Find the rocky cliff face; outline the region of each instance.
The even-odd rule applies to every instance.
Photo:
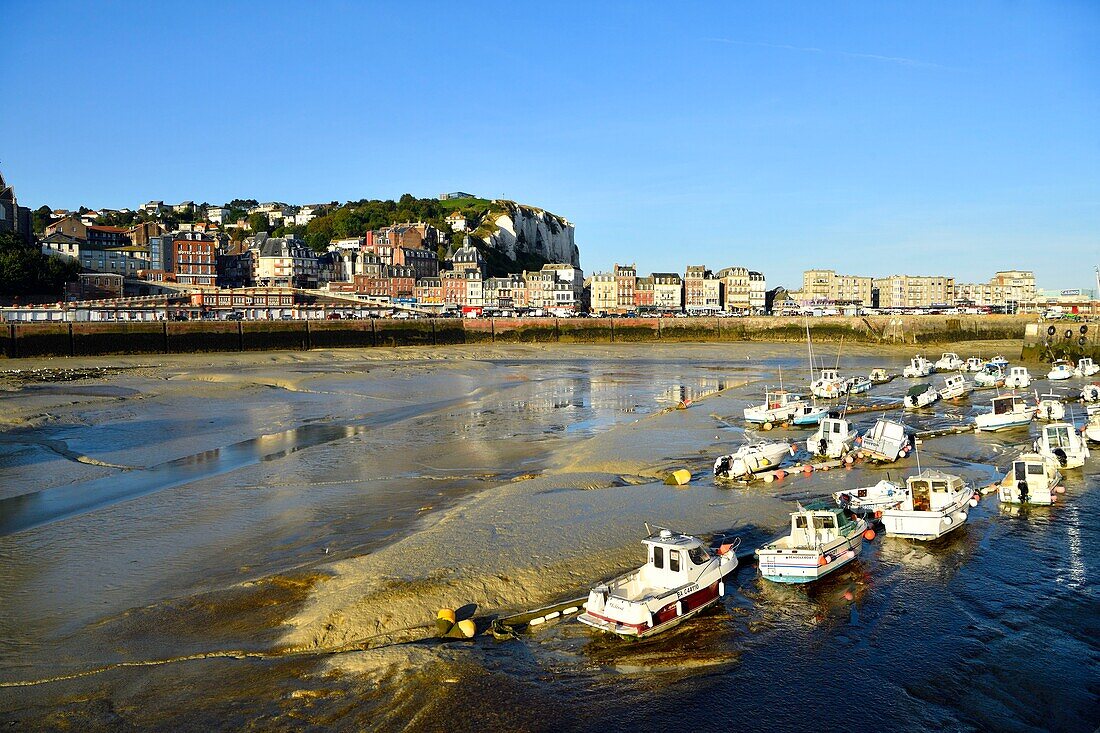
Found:
[[[488,245],[515,260],[523,253],[535,254],[554,263],[567,263],[580,267],[579,250],[574,240],[574,225],[564,218],[541,209],[506,200],[494,200],[475,233]]]

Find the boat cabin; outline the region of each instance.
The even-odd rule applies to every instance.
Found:
[[[1076,437],[1071,438],[1070,432],[1073,430],[1073,426],[1068,423],[1053,423],[1043,426],[1041,440],[1052,452],[1057,449],[1070,450],[1077,450],[1080,444]]]
[[[886,369],[880,368],[873,368],[870,373],[870,379],[873,381],[883,381],[889,378]]]
[[[1004,370],[1000,365],[990,362],[983,366],[982,372],[988,375],[1000,378],[1004,376]]]
[[[797,403],[802,401],[801,396],[782,389],[776,390],[766,390],[766,401],[768,409],[776,409],[787,406],[789,404]]]
[[[838,371],[835,369],[824,368],[819,370],[819,381],[827,382],[839,380]]]
[[[850,533],[855,522],[847,516],[842,508],[824,501],[814,501],[791,513],[791,530],[789,536],[781,538],[771,545],[778,549],[816,549],[833,541],[845,534]]]
[[[997,396],[991,400],[992,410],[992,414],[997,415],[1011,414],[1017,412],[1021,412],[1026,406],[1026,402],[1022,397],[1015,395]]]
[[[712,559],[707,549],[698,538],[673,532],[666,529],[662,529],[642,540],[647,549],[647,564],[638,571],[638,581],[648,588],[667,589],[676,588],[694,581],[699,575],[701,571]],[[629,597],[639,597],[634,592]]]
[[[906,482],[909,490],[909,494],[901,508],[910,511],[938,511],[953,504],[958,494],[965,489],[965,483],[960,477],[934,470],[927,470],[915,476],[909,477]]]
[[[955,390],[964,387],[966,381],[964,376],[960,375],[953,375],[945,377],[945,386],[947,390]]]
[[[941,356],[941,361],[948,361],[952,362],[961,361],[961,360],[958,354],[954,352],[944,352]]]
[[[1022,366],[1015,366],[1010,368],[1009,376],[1030,380],[1030,375],[1028,369]]]

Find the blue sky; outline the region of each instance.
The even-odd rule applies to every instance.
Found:
[[[150,199],[222,202],[237,197],[304,203],[462,190],[540,205],[574,220],[586,272],[627,261],[646,271],[740,264],[765,271],[771,284],[797,284],[804,267],[828,267],[860,274],[945,274],[982,281],[1000,267],[1032,268],[1042,287],[1092,287],[1091,269],[1100,258],[1100,2],[635,3],[206,3],[67,3],[0,0],[0,66],[6,73],[0,112],[0,167],[26,206],[133,206]]]

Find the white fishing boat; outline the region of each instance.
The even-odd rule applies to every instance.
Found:
[[[873,426],[862,436],[859,449],[865,459],[877,462],[893,462],[907,455],[911,447],[911,441],[904,424],[883,418],[877,420]]]
[[[647,549],[647,562],[639,568],[593,588],[578,620],[588,626],[624,637],[637,638],[648,637],[666,630],[699,613],[720,599],[725,593],[724,578],[737,567],[736,544],[724,546],[716,553],[711,553],[699,538],[660,528],[642,541]]]
[[[978,357],[971,357],[966,360],[964,371],[973,373],[981,371],[984,365],[984,361]]]
[[[957,353],[951,352],[944,352],[939,360],[935,361],[934,368],[939,371],[959,371],[964,369],[966,364]]]
[[[1084,438],[1077,431],[1073,424],[1066,422],[1053,422],[1042,427],[1040,435],[1035,444],[1035,449],[1038,454],[1052,461],[1061,468],[1080,468],[1090,456],[1090,451]]]
[[[1055,360],[1052,364],[1050,370],[1047,375],[1047,380],[1057,381],[1069,379],[1075,376],[1074,371],[1074,366],[1065,360]]]
[[[762,405],[754,405],[744,409],[744,417],[747,422],[757,424],[790,422],[801,407],[806,404],[801,395],[789,392],[782,388],[774,390],[766,388],[765,401]]]
[[[835,399],[843,395],[842,388],[845,380],[841,379],[836,369],[822,368],[818,372],[818,378],[811,383],[810,390],[813,396],[826,399]]]
[[[794,425],[801,426],[806,426],[819,424],[822,419],[828,415],[830,411],[830,407],[826,405],[807,404],[803,404],[796,412],[791,421]]]
[[[990,363],[983,366],[983,369],[975,375],[974,380],[975,384],[979,387],[991,388],[992,387],[1000,387],[1005,385],[1005,373],[1002,367]]]
[[[863,519],[850,517],[840,507],[828,502],[819,500],[808,504],[791,513],[791,528],[789,533],[757,549],[758,565],[762,576],[768,580],[780,583],[808,583],[832,573],[855,559],[861,552],[867,525]]]
[[[875,368],[871,370],[869,377],[872,383],[876,385],[887,383],[893,379],[891,375],[890,376],[885,368]]]
[[[934,372],[935,368],[931,361],[920,355],[911,359],[910,364],[903,369],[903,376],[907,378],[918,378],[927,376]]]
[[[851,395],[864,393],[870,391],[874,383],[870,377],[858,375],[847,379],[842,387],[844,394]]]
[[[1096,443],[1100,443],[1100,409],[1089,409],[1087,422],[1083,429],[1083,433],[1088,440]]]
[[[1083,387],[1081,391],[1081,398],[1083,402],[1090,403],[1100,402],[1100,384],[1094,383]]]
[[[834,459],[842,457],[850,452],[855,441],[858,436],[858,432],[852,428],[847,420],[831,413],[829,417],[824,418],[820,421],[817,431],[807,439],[807,449],[810,454]]]
[[[759,441],[743,445],[733,453],[719,457],[714,464],[714,474],[716,478],[733,479],[748,476],[758,471],[776,468],[789,456],[793,456],[795,452],[794,445],[778,441]]]
[[[1063,419],[1066,413],[1065,406],[1059,395],[1052,393],[1040,396],[1036,393],[1037,402],[1036,415],[1037,419],[1045,421],[1059,421]]]
[[[919,409],[929,406],[941,398],[939,392],[928,383],[922,383],[909,388],[904,398],[904,406],[908,409]]]
[[[1011,389],[1024,389],[1030,386],[1032,380],[1027,368],[1022,366],[1014,366],[1010,368],[1008,375],[1005,378],[1004,387]]]
[[[1091,357],[1083,357],[1078,360],[1075,372],[1075,376],[1087,378],[1100,373],[1100,365],[1097,365]]]
[[[1009,365],[1009,361],[1001,355],[997,355],[991,359],[986,363],[996,366],[1000,367],[1002,371],[1007,369]]]
[[[936,470],[926,470],[906,480],[907,495],[898,506],[883,511],[881,519],[887,535],[920,540],[934,540],[962,526],[968,516],[967,508],[977,504],[974,491],[961,477]]]
[[[1013,394],[994,397],[991,401],[991,412],[977,415],[974,419],[977,430],[995,431],[1029,425],[1035,415],[1036,407],[1028,405],[1022,396]]]
[[[833,494],[836,503],[842,508],[857,514],[877,514],[882,511],[898,506],[908,495],[908,490],[905,486],[886,480],[881,480],[873,486],[840,491]]]
[[[1024,453],[1013,462],[1012,467],[998,484],[998,493],[1001,503],[1051,505],[1055,501],[1057,484],[1062,478],[1054,462],[1036,453]]]
[[[970,394],[971,388],[962,374],[957,374],[944,377],[944,387],[939,389],[940,397],[945,400],[957,400],[965,398]]]

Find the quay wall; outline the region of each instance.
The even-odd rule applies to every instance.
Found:
[[[725,318],[682,318],[390,319],[311,321],[258,321],[10,323],[0,326],[0,358],[157,353],[187,353],[227,351],[295,350],[381,346],[425,346],[449,344],[527,343],[740,342],[744,341],[803,342],[806,322],[803,318],[765,317]],[[808,320],[814,342],[876,343],[945,346],[973,340],[1023,340],[1023,357],[1037,360],[1051,354],[1077,356],[1092,353],[1096,359],[1098,328],[1090,328],[1084,336],[1078,333],[1081,324],[1058,322],[1056,337],[1047,335],[1048,324],[1035,323],[1032,316],[993,316],[825,317]],[[1074,329],[1073,339],[1063,338],[1066,329]]]

